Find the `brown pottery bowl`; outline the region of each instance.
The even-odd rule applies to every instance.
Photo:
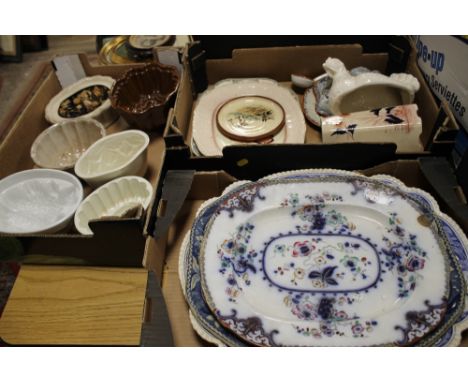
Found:
[[[176,93],[179,83],[179,74],[175,67],[154,62],[141,67],[128,70],[123,76],[116,81],[111,91],[110,98],[112,107],[132,126],[145,130],[154,130],[164,126],[169,108],[174,94]]]

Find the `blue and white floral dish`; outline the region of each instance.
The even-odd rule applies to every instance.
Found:
[[[185,277],[188,282],[183,284],[199,332],[223,344],[240,345],[244,343],[221,327],[209,312],[201,294],[198,258],[200,251],[215,245],[214,262],[201,263],[205,283],[218,282],[215,307],[210,288],[205,285],[208,301],[220,322],[248,342],[263,345],[339,345],[428,344],[447,345],[458,341],[464,321],[460,318],[465,289],[463,276],[455,283],[458,265],[452,260],[450,248],[457,247],[455,254],[466,268],[466,238],[452,221],[441,214],[432,198],[420,190],[408,189],[395,179],[386,177],[387,186],[376,177],[369,179],[352,173],[332,170],[307,171],[270,176],[258,182],[232,188],[230,192],[215,201],[206,203],[194,225],[189,250],[183,249]],[[252,237],[256,227],[266,222],[277,221],[276,217],[283,219],[281,225],[299,223],[289,231],[268,239],[258,236],[257,242],[264,249],[252,250],[250,246],[257,245]],[[219,237],[220,243],[210,241],[210,229],[221,217],[225,228],[233,221],[234,238]],[[450,228],[455,235],[435,235],[433,230],[441,225]],[[340,194],[322,190],[331,186],[324,180],[341,183]],[[248,289],[265,283],[264,277],[268,279],[266,291],[258,288],[252,296]],[[268,318],[279,311],[282,315],[270,329]],[[244,299],[261,297],[250,304],[256,309],[254,315]],[[369,234],[376,222],[380,222],[376,238]],[[380,314],[369,314],[369,304],[374,309],[380,303]],[[275,209],[268,203],[272,195],[280,204]],[[278,192],[278,188],[289,189],[287,196]],[[259,315],[258,308],[272,310]],[[237,224],[236,217],[248,220]],[[426,203],[418,203],[417,195],[423,199]],[[378,240],[380,233],[386,239]],[[261,304],[270,298],[270,304]],[[457,325],[450,327],[457,318]],[[320,192],[310,193],[313,188]]]

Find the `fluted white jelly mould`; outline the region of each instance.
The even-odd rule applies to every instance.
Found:
[[[153,190],[151,185],[145,178],[134,176],[128,176],[116,179],[99,188],[89,195],[79,206],[74,219],[76,229],[83,235],[92,235],[93,233],[88,224],[90,220],[96,220],[105,217],[119,217],[129,210],[140,205],[146,210],[151,200]]]
[[[72,120],[53,125],[42,132],[36,139],[31,147],[30,155],[35,164],[39,167],[57,169],[63,170],[73,168],[80,156],[95,142],[106,135],[103,125],[99,122],[93,119],[87,118],[79,118],[81,119]]]

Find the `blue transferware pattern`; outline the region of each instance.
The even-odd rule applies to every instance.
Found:
[[[461,340],[461,334],[463,330],[468,328],[468,295],[467,291],[468,277],[468,240],[456,223],[446,215],[439,213],[439,219],[440,223],[447,237],[449,247],[452,249],[450,259],[451,270],[450,277],[450,295],[447,304],[447,310],[439,329],[430,335],[427,340],[423,341],[439,347],[446,346],[457,346]],[[398,189],[406,189],[406,193],[418,201],[427,214],[432,210],[438,210],[437,204],[431,196],[419,189],[409,189],[400,181],[393,177],[385,175],[377,175],[372,178],[386,184],[395,186]],[[265,179],[281,177],[295,179],[318,176],[325,176],[328,170],[322,170],[320,175],[311,170],[299,170],[285,173],[275,174]],[[378,195],[369,191],[369,183],[364,180],[353,182],[355,193],[362,192],[367,193],[366,197],[369,202],[382,201],[383,194]],[[431,342],[431,337],[436,337],[440,337],[436,343]],[[328,174],[336,174],[337,170],[331,170]],[[460,313],[460,306],[464,307],[463,313]],[[387,196],[392,197],[395,193],[391,193]]]
[[[426,254],[415,243],[415,236],[411,232],[406,235],[405,230],[395,223],[394,206],[375,204],[384,212],[379,215],[373,210],[366,212],[368,201],[359,195],[352,200],[343,193],[340,198],[359,210],[346,211],[346,215],[359,220],[351,223],[359,228],[352,234],[333,219],[326,219],[337,215],[346,205],[339,204],[336,209],[319,204],[324,195],[310,195],[301,193],[302,200],[298,209],[283,206],[275,209],[276,198],[284,195],[285,186],[296,186],[298,182],[287,181],[265,185],[262,189],[263,198],[268,195],[265,202],[255,201],[255,210],[251,215],[237,214],[238,220],[220,210],[213,220],[221,229],[211,242],[208,234],[205,254],[217,253],[221,261],[230,260],[231,272],[220,272],[223,276],[216,276],[216,262],[212,259],[200,263],[205,267],[202,272],[210,286],[205,288],[208,302],[220,320],[235,310],[240,312],[236,319],[243,320],[252,310],[252,305],[260,313],[265,331],[278,331],[277,343],[285,345],[306,345],[311,343],[291,334],[290,323],[306,328],[300,321],[290,319],[273,300],[281,298],[290,309],[285,294],[291,295],[293,307],[299,308],[304,295],[320,314],[315,322],[306,319],[308,327],[321,326],[332,323],[340,328],[333,334],[343,333],[343,338],[354,338],[350,322],[356,318],[372,321],[375,314],[367,316],[368,304],[379,296],[380,300],[375,302],[395,326],[405,327],[406,323],[394,318],[393,310],[405,304],[405,300],[414,295],[422,302],[430,298],[435,299],[432,321],[432,327],[440,320],[445,308],[442,296],[432,294],[445,290],[446,281],[445,274],[440,275],[433,269],[444,269],[445,263],[431,230],[420,232],[419,243],[426,242],[425,249],[433,250],[429,271],[422,256]],[[328,248],[338,245],[337,241],[352,235],[369,242],[368,248],[360,247],[360,255],[375,256],[372,281],[358,289],[349,284],[349,278],[339,283],[333,278],[333,267],[316,270],[311,264],[307,264],[308,281],[326,283],[325,289],[320,293],[304,284],[299,288],[291,288],[277,277],[272,277],[272,270],[278,265],[275,256],[268,249],[271,240],[281,239],[296,240],[302,229],[302,238],[314,235],[320,237]],[[277,233],[270,238],[264,236],[275,231],[256,230],[253,235],[257,242],[252,244],[243,241],[238,232],[240,245],[233,246],[233,251],[220,253],[220,242],[227,242],[222,237],[223,233],[243,221],[260,226],[276,221],[282,222],[273,229],[279,230],[283,227],[290,230]],[[344,309],[348,319],[334,317],[336,299],[342,294],[369,293],[371,288],[379,289],[377,293],[371,292],[372,297],[367,297]],[[386,341],[397,342],[401,337],[388,333],[389,322],[384,320],[385,325],[373,326],[369,341],[340,341],[348,344],[380,344]],[[307,188],[328,190],[330,179],[320,179],[314,183],[307,182]],[[407,225],[421,215],[420,211],[404,210]],[[395,199],[395,205],[401,209],[411,207],[403,198]],[[373,230],[375,223],[380,227],[372,238],[362,236],[364,232]],[[218,293],[225,287],[228,297],[235,293],[242,298],[227,299]],[[418,273],[423,270],[432,277],[430,286]],[[339,187],[349,189],[347,180],[333,179],[340,182]],[[270,321],[276,314],[281,315],[283,321]],[[387,250],[373,243],[383,243],[388,240]],[[263,254],[255,258],[248,258],[252,251]],[[387,233],[380,238],[381,225]],[[415,335],[407,337],[413,342],[419,338]],[[399,283],[394,287],[387,285],[394,280]],[[322,341],[321,344],[334,344],[336,341]],[[262,216],[262,205],[266,207],[266,216]],[[264,285],[271,288],[275,293],[264,290]],[[365,214],[374,213],[369,222]],[[230,199],[240,198],[239,192]],[[392,304],[393,292],[397,300]],[[374,343],[374,338],[380,338],[380,342]],[[390,223],[381,222],[389,217]],[[314,204],[306,204],[309,198]],[[289,213],[293,219],[285,218]],[[391,304],[392,310],[385,310]],[[257,294],[263,297],[256,300]],[[408,275],[409,281],[402,277]],[[425,287],[416,288],[420,284]],[[380,273],[380,266],[384,272]]]
[[[194,258],[189,256],[186,260],[189,263],[187,267],[189,273],[188,279],[192,276],[195,282],[191,284],[187,283],[187,291],[188,299],[192,301],[191,308],[196,313],[197,321],[205,323],[204,328],[218,338],[222,338],[223,342],[232,345],[244,345],[237,338],[228,332],[221,330],[212,317],[204,301],[200,289],[198,267],[196,266],[198,254],[197,251],[193,251]],[[320,312],[324,316],[330,318],[333,314],[337,320],[345,318],[347,313],[331,308],[331,305],[327,299],[322,299],[321,303],[316,309],[317,313]],[[371,321],[360,322],[357,320],[351,321],[352,334],[358,336],[371,331],[373,327],[377,325],[377,322]],[[320,327],[320,331],[301,328],[296,328],[302,333],[316,337],[323,335],[331,335],[330,319]],[[332,267],[328,268],[324,267],[321,274],[317,273],[312,273],[311,280],[316,281],[326,282],[327,278],[333,284],[332,277],[337,269]],[[312,246],[307,244],[302,246],[304,242],[300,242],[294,247],[290,248],[292,257],[299,257],[306,254],[311,251]],[[212,206],[199,217],[195,227],[201,228],[200,235],[202,235],[206,223],[216,207]],[[417,259],[409,257],[405,265],[408,271],[414,271],[423,266],[423,262]],[[296,314],[300,315],[312,310],[306,299],[300,303],[296,304],[295,309]],[[241,260],[234,268],[237,272],[244,273],[248,270],[252,271],[247,262]],[[249,328],[259,328],[258,323],[253,322],[249,322]],[[297,213],[305,213],[304,218],[307,221],[307,211],[302,210]],[[228,250],[232,250],[232,244],[225,243]],[[300,271],[294,275],[300,278],[304,276]],[[231,319],[238,313],[233,311],[230,315]],[[352,261],[348,265],[353,268]],[[294,204],[294,197],[290,203]],[[242,245],[239,252],[243,252]],[[338,216],[333,216],[335,221]],[[275,344],[272,339],[270,344]],[[248,227],[247,231],[254,227]],[[205,224],[199,224],[204,221]]]
[[[192,256],[184,250],[181,254],[183,260],[187,268],[183,270],[187,274],[181,274],[182,278],[191,280],[191,283],[184,283],[184,289],[191,308],[191,312],[194,316],[196,330],[205,339],[219,345],[240,346],[246,346],[245,342],[239,340],[238,337],[227,331],[222,328],[213,316],[211,311],[204,300],[201,288],[198,261],[198,253],[193,251]],[[448,312],[443,321],[449,321],[460,301],[460,291],[464,281],[457,271],[455,266],[452,266],[451,287]],[[455,330],[451,327],[438,341],[436,346],[445,346],[453,340]],[[462,256],[460,259],[465,266],[465,272],[468,272],[468,257],[465,250],[456,253]],[[452,236],[450,241],[451,245],[463,249],[460,239],[456,236]],[[431,344],[433,343],[433,337],[441,335],[435,333],[430,333],[424,342]],[[313,331],[304,331],[305,335],[310,335],[321,336],[321,332]],[[211,215],[212,211],[206,209],[206,214],[205,219],[208,220]],[[199,220],[195,225],[203,229],[205,228]],[[354,329],[361,331],[361,325],[356,325]],[[467,317],[466,311],[458,322]],[[366,328],[370,323],[366,322]],[[325,325],[322,329],[326,329]]]
[[[323,193],[311,195],[307,194],[298,199],[297,193],[290,196],[281,203],[280,209],[284,209],[295,219],[282,224],[291,229],[296,223],[295,231],[279,232],[266,241],[262,249],[258,244],[250,245],[249,241],[253,235],[260,236],[262,232],[254,230],[254,215],[236,230],[231,237],[222,239],[217,251],[221,264],[219,271],[223,276],[217,280],[212,275],[214,268],[208,264],[207,279],[212,279],[211,288],[219,289],[225,283],[228,304],[221,308],[216,305],[224,302],[214,291],[217,302],[210,305],[222,323],[227,316],[226,311],[236,311],[241,305],[243,314],[236,319],[243,320],[242,315],[250,314],[252,302],[247,297],[252,279],[263,275],[264,284],[275,290],[288,309],[300,320],[317,323],[316,327],[293,324],[297,333],[329,326],[328,337],[367,337],[366,333],[359,333],[360,323],[351,326],[352,321],[363,318],[348,306],[339,310],[336,305],[337,298],[349,294],[368,293],[370,288],[379,288],[379,283],[392,279],[398,282],[398,300],[409,297],[416,288],[418,280],[424,281],[418,271],[424,268],[426,252],[418,246],[415,235],[406,232],[399,224],[399,219],[395,212],[390,212],[386,228],[387,234],[381,238],[383,246],[375,245],[370,238],[354,232],[356,225],[335,208],[327,207],[326,202],[343,202],[344,196]],[[344,260],[355,249],[371,258],[374,264],[370,269],[374,272],[368,280],[356,282],[354,262],[350,260],[342,262],[341,266],[333,265],[333,260],[312,255],[314,251],[305,249],[306,259],[281,258],[273,248],[272,243],[291,243],[308,238],[318,238],[321,242],[315,242],[331,256]],[[446,308],[443,299],[438,304],[432,304],[434,324],[439,322]],[[291,340],[289,333],[280,343],[290,345],[309,344],[298,339]],[[300,285],[296,287],[289,285],[299,279],[290,275],[296,269],[300,271]],[[282,334],[287,330],[287,325],[279,325],[280,331],[274,325],[272,331]],[[376,324],[368,327],[369,332],[375,331],[378,321],[368,319]],[[267,308],[263,316],[270,317],[276,313]],[[230,224],[225,218],[220,225],[225,230]],[[420,338],[414,334],[406,337],[412,342]],[[245,333],[238,330],[237,325],[230,325],[242,337]],[[208,236],[207,253],[212,253]],[[253,293],[259,293],[262,284],[257,283],[257,290]],[[405,325],[395,325],[397,329],[405,330]],[[271,217],[259,221],[267,224]],[[289,264],[289,273],[285,268],[284,261]],[[347,250],[346,254],[339,254],[340,249]],[[268,186],[264,185],[263,191],[267,192]],[[322,259],[321,264],[316,263],[316,259]],[[230,323],[235,318],[230,313]],[[217,214],[220,219],[222,215],[220,210]],[[231,210],[228,218],[234,217]],[[241,198],[239,194],[231,199]],[[270,202],[267,207],[274,208]],[[386,277],[385,272],[393,276]],[[260,292],[267,296],[269,292]],[[358,306],[364,304],[361,299]],[[279,213],[278,218],[284,219]],[[363,226],[362,220],[358,225]],[[394,342],[400,341],[395,337]]]

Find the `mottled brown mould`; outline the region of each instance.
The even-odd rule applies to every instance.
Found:
[[[120,78],[115,83],[111,91],[110,98],[112,106],[130,125],[145,130],[154,130],[164,125],[169,106],[169,102],[178,89],[179,81],[179,74],[175,67],[154,62],[139,68],[130,69]]]

